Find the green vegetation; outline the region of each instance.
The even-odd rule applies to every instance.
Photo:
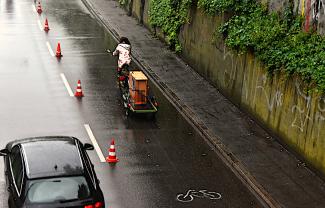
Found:
[[[125,5],[128,3],[128,0],[118,0],[120,4],[124,6]]]
[[[280,70],[286,72],[289,76],[295,74],[299,75],[304,81],[318,90],[325,92],[325,39],[321,36],[315,33],[306,33],[301,30],[303,20],[301,16],[295,16],[293,13],[293,3],[291,2],[282,14],[278,13],[270,13],[267,8],[254,0],[198,0],[197,6],[205,11],[207,14],[214,15],[224,12],[233,14],[231,18],[218,28],[216,28],[216,33],[223,36],[226,45],[239,53],[251,52],[264,64],[267,70],[271,75]],[[177,52],[181,51],[181,47],[178,38],[180,27],[188,21],[188,12],[193,0],[151,0],[150,5],[150,22],[152,26],[161,28],[163,32],[167,37],[167,41],[170,47]]]
[[[198,7],[204,9],[208,14],[213,15],[230,10],[230,8],[232,8],[235,2],[235,0],[198,0]]]
[[[267,9],[256,3],[252,3],[251,7],[244,12],[237,12],[229,21],[225,23],[217,30],[225,36],[225,44],[229,47],[236,50],[240,53],[250,51],[263,63],[270,74],[280,70],[285,71],[288,75],[297,74],[308,84],[325,93],[325,39],[321,36],[315,33],[306,33],[300,30],[303,20],[300,16],[294,16],[292,12],[292,7],[288,6],[282,15],[275,13],[268,13]]]
[[[181,52],[181,46],[179,42],[178,36],[179,32],[181,26],[186,23],[188,19],[187,14],[188,16],[188,11],[191,4],[192,0],[151,0],[149,13],[150,19],[149,21],[152,26],[161,28],[163,33],[167,36],[167,42],[171,49],[177,52]]]
[[[204,11],[208,14],[213,15],[218,14],[222,12],[238,12],[242,13],[247,12],[251,10],[256,6],[255,0],[198,0],[198,7],[204,9]]]

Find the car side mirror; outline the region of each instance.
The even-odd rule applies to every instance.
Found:
[[[1,150],[0,151],[0,156],[7,156],[9,154],[9,150],[7,149],[3,149]]]
[[[86,143],[83,145],[83,149],[86,150],[94,150],[94,146],[88,143]]]

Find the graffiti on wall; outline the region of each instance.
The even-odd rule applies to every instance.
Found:
[[[309,31],[311,29],[315,31],[316,31],[318,26],[318,22],[322,14],[323,15],[325,12],[325,0],[307,0],[306,3],[305,26],[304,24],[305,30],[305,31]],[[301,14],[304,15],[304,13]]]
[[[270,95],[270,93],[266,90],[265,86],[267,85],[267,75],[265,74],[256,80],[256,83],[254,97],[254,101],[255,103],[257,93],[259,90],[263,93],[262,94],[266,101],[267,105],[269,111],[272,112],[275,107],[279,107],[282,106],[283,100],[283,94],[278,88],[276,91],[274,94],[275,95]]]
[[[308,122],[314,120],[315,127],[315,135],[318,139],[321,135],[322,130],[325,123],[325,97],[318,98],[318,100],[316,103],[317,107],[314,118],[311,114],[312,102],[312,97],[303,92],[302,88],[297,80],[295,84],[295,89],[298,96],[295,103],[294,103],[289,107],[290,111],[293,115],[292,119],[290,122],[290,127],[294,128],[301,132],[305,132],[307,129]],[[271,112],[278,108],[284,110],[286,109],[282,109],[284,100],[284,95],[280,88],[276,89],[274,93],[270,93],[268,86],[267,79],[268,79],[266,73],[261,76],[253,76],[254,78],[256,77],[253,100],[253,103],[258,103],[257,99],[262,99],[265,101],[268,111]],[[246,100],[249,97],[246,93]],[[260,93],[260,97],[258,98],[259,93]]]
[[[243,68],[243,64],[240,58],[236,55],[231,51],[227,51],[227,48],[224,44],[222,55],[223,53],[223,60],[230,60],[230,67],[225,67],[224,74],[224,82],[225,86],[229,87],[229,86],[233,85],[236,79],[237,72],[237,68]]]
[[[315,119],[317,127],[317,137],[318,139],[321,135],[320,134],[322,129],[322,125],[325,120],[325,98],[323,97],[321,98],[319,98],[318,102],[317,111],[315,115]]]
[[[304,101],[303,104],[297,103],[292,106],[291,111],[295,115],[292,123],[291,124],[292,127],[296,128],[302,132],[304,132],[307,122],[312,120],[310,116],[311,96],[306,94],[302,92],[300,85],[297,81],[295,84],[296,88],[296,92],[297,91],[300,98]]]
[[[298,129],[300,132],[304,132],[306,129],[308,121],[312,121],[313,119],[311,115],[311,101],[312,97],[307,95],[306,94],[302,92],[300,85],[297,81],[296,84],[296,91],[298,92],[299,96],[303,100],[304,104],[295,104],[291,109],[292,113],[295,113],[295,116],[291,126]],[[316,103],[317,106],[314,118],[314,124],[316,127],[316,131],[317,138],[319,138],[322,130],[322,125],[324,125],[325,119],[325,97],[320,97]]]
[[[311,115],[312,100],[312,96],[305,93],[304,92],[298,81],[295,81],[295,90],[298,96],[295,102],[290,106],[288,106],[288,111],[292,113],[292,119],[289,123],[290,127],[296,129],[300,132],[304,132],[307,130],[308,122],[314,121],[315,127],[314,132],[317,137],[321,136],[325,122],[325,97],[319,98],[315,105],[315,114]],[[269,112],[273,112],[275,109],[279,108],[279,110],[287,110],[285,109],[280,109],[283,108],[284,96],[284,92],[280,90],[281,86],[277,87],[274,92],[270,92],[267,74],[260,75],[256,74],[259,70],[252,70],[253,75],[251,76],[246,73],[243,73],[243,79],[242,92],[247,101],[249,101],[250,97],[253,96],[252,103],[259,103],[258,99],[263,100]],[[227,51],[226,47],[219,50],[222,50],[223,58],[225,60],[230,61],[230,66],[225,68],[224,73],[224,84],[227,86],[233,85],[236,81],[236,77],[237,69],[245,67],[241,59],[234,55],[231,51]],[[250,78],[254,78],[253,83],[254,83],[252,87],[249,86]],[[250,64],[246,64],[249,66],[255,63]]]

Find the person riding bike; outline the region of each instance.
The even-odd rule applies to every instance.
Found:
[[[130,69],[128,69],[131,62],[131,45],[127,37],[121,37],[118,45],[113,53],[114,56],[119,55],[118,62],[118,73],[121,74],[122,72],[122,70],[126,70],[127,74],[129,70]]]
[[[114,56],[119,55],[118,62],[118,66],[117,70],[119,77],[119,81],[124,81],[124,86],[128,88],[128,80],[129,70],[129,66],[131,62],[131,45],[129,40],[125,37],[121,37],[118,45],[113,53]]]

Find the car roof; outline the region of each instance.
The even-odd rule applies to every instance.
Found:
[[[80,146],[76,138],[70,137],[36,137],[22,140],[21,139],[19,143],[21,146],[25,163],[26,173],[27,177],[31,179],[47,177],[65,176],[72,175],[78,175],[83,174],[83,167],[78,146]]]

